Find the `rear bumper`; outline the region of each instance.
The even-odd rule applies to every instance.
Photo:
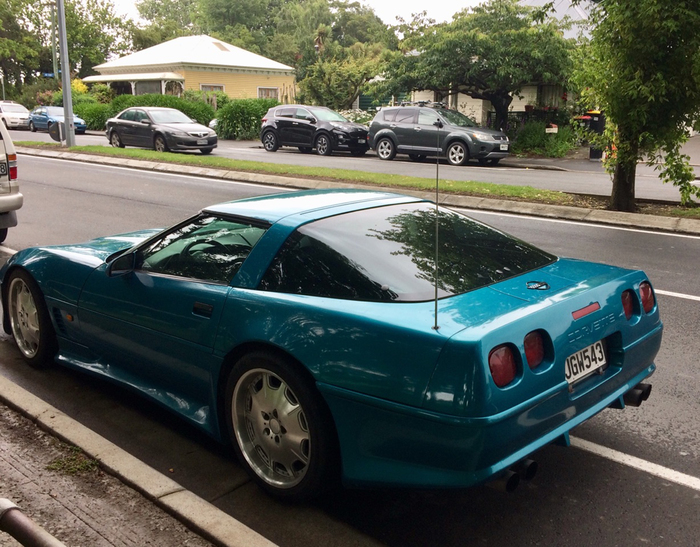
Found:
[[[342,454],[344,481],[349,485],[381,485],[423,487],[468,487],[488,480],[542,447],[567,434],[570,430],[619,400],[621,396],[652,374],[656,367],[653,360],[660,345],[662,330],[660,325],[655,331],[626,350],[627,367],[611,369],[570,393],[565,381],[539,396],[506,411],[492,416],[469,418],[434,413],[374,398],[322,384],[318,386],[327,401],[337,425]]]

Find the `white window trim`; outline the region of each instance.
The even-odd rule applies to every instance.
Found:
[[[277,94],[277,99],[279,99],[280,93],[280,88],[277,86],[258,86],[257,89],[257,97],[260,98],[260,90],[264,89],[269,90],[276,90]]]
[[[203,87],[205,86],[210,87],[219,87],[221,88],[220,92],[225,92],[225,86],[224,84],[210,83],[201,83],[199,84],[200,88],[200,91],[203,91]],[[209,91],[213,91],[211,90],[206,90]]]

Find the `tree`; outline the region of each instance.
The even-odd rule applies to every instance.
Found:
[[[39,65],[41,46],[39,39],[30,29],[28,16],[34,9],[31,0],[8,0],[0,4],[0,65],[5,85],[10,97],[16,97],[21,93],[23,84],[32,82],[34,72],[38,69]]]
[[[613,174],[613,187],[610,205],[613,210],[632,211],[636,210],[635,189],[636,168],[638,161],[646,158],[651,163],[665,156],[662,178],[679,186],[683,203],[690,201],[692,195],[700,196],[700,188],[692,187],[692,171],[679,149],[686,136],[686,127],[697,121],[700,115],[700,25],[700,0],[687,0],[680,2],[667,2],[663,0],[601,0],[592,8],[591,17],[593,24],[590,43],[576,70],[574,79],[588,103],[604,109],[610,126],[609,141],[616,149],[609,166]]]
[[[400,47],[401,54],[396,55],[388,68],[383,92],[399,93],[414,90],[433,90],[444,96],[453,96],[461,92],[474,98],[490,101],[496,112],[496,127],[505,128],[509,106],[525,85],[535,83],[562,84],[566,79],[571,66],[570,55],[573,43],[563,37],[561,24],[554,20],[543,20],[541,11],[519,4],[518,0],[492,0],[469,11],[465,10],[455,15],[451,22],[435,25],[421,17],[415,18],[413,22],[400,28],[405,37]]]

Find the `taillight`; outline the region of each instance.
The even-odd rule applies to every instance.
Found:
[[[539,366],[543,362],[545,353],[544,346],[544,341],[542,335],[539,331],[534,331],[529,333],[525,336],[524,343],[525,354],[529,367],[533,369]]]
[[[510,346],[502,345],[495,348],[490,352],[488,361],[491,374],[495,383],[499,387],[503,387],[509,384],[515,379],[517,368],[515,357]]]
[[[17,158],[16,154],[8,154],[7,156],[9,167],[9,180],[16,180],[18,175],[17,166]]]
[[[653,309],[655,304],[655,300],[653,292],[651,287],[648,282],[642,282],[639,288],[642,307],[645,313],[650,313]]]
[[[267,122],[267,118],[263,117],[261,120],[261,125],[266,123]]]
[[[622,293],[621,299],[622,297],[622,304],[626,319],[628,320],[632,317],[633,313],[634,303],[634,296],[631,290],[627,290]]]

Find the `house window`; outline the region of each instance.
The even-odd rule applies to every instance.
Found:
[[[215,92],[224,92],[224,85],[222,84],[200,84],[200,91]]]
[[[271,99],[279,99],[279,88],[275,87],[276,88],[270,88],[258,87],[258,98]]]

